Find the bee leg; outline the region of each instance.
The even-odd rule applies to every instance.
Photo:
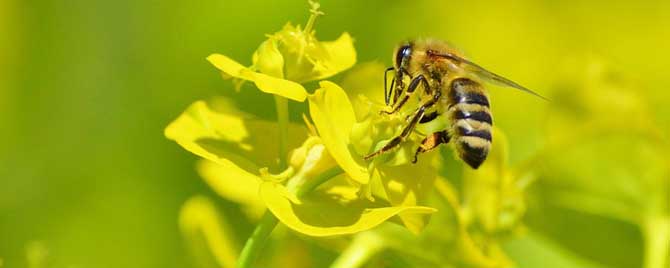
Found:
[[[390,141],[383,147],[377,151],[368,155],[363,158],[366,160],[368,160],[386,152],[394,148],[407,138],[412,131],[415,127],[418,122],[423,116],[425,112],[426,107],[422,105],[417,111],[412,118],[409,124],[403,129],[402,133],[394,138]]]
[[[397,72],[395,77],[392,82],[391,88],[395,88],[393,87],[393,83],[397,81],[397,85],[393,99],[392,105],[396,105],[398,98],[402,93],[404,89],[403,76],[406,75],[410,77],[411,79],[411,75],[403,68],[399,68]]]
[[[425,116],[418,122],[421,124],[427,123],[432,121],[440,115],[441,114],[437,111],[433,111],[433,112],[423,115]]]
[[[411,81],[406,92],[402,99],[400,99],[400,101],[395,104],[395,106],[392,111],[382,111],[381,113],[389,114],[389,115],[394,113],[401,109],[402,108],[409,98],[414,92],[418,87],[421,84],[425,85],[424,86],[424,90],[429,91],[430,91],[430,88],[427,79],[422,75],[418,75],[418,76],[411,80]]]
[[[435,104],[441,95],[438,90],[438,93],[434,95],[432,99],[421,106],[417,110],[414,114],[409,124],[405,127],[400,135],[394,138],[383,147],[377,151],[370,154],[364,157],[365,160],[368,160],[377,156],[396,147],[409,136],[419,122],[423,117],[426,110]]]
[[[416,163],[418,159],[418,155],[425,152],[429,151],[437,147],[441,144],[446,144],[450,141],[450,137],[447,130],[442,130],[444,131],[435,132],[427,136],[421,143],[414,156],[412,163]]]
[[[387,84],[388,80],[387,75],[389,71],[394,71],[395,69],[394,67],[390,67],[386,69],[384,73],[384,97],[386,105],[388,106],[389,104],[392,91],[387,87]],[[393,88],[395,79],[391,84],[391,89]]]

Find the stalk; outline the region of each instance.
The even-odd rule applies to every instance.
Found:
[[[246,242],[240,254],[237,264],[238,268],[250,268],[258,257],[265,243],[277,224],[278,224],[278,219],[269,211],[266,210],[260,222],[256,227],[251,235]],[[275,100],[277,116],[279,137],[279,164],[280,170],[285,170],[288,166],[287,158],[288,152],[288,127],[289,121],[288,100],[283,97],[275,95]]]
[[[248,268],[252,267],[262,250],[265,243],[271,234],[273,230],[279,222],[277,218],[270,211],[266,211],[251,235],[246,242],[239,257],[237,265],[238,268]],[[288,144],[288,99],[279,96],[275,96],[276,108],[277,109],[279,133],[279,164],[281,169],[284,170],[288,167],[287,158],[288,152],[287,148]],[[340,167],[335,167],[324,172],[318,176],[307,179],[304,183],[299,185],[291,191],[296,193],[297,197],[302,197],[311,192],[323,183],[343,172]],[[293,177],[288,180],[304,180],[304,178]]]

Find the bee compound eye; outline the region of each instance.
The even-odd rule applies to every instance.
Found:
[[[411,45],[407,44],[399,48],[397,53],[396,56],[396,67],[401,67],[401,65],[403,61],[403,59],[408,58],[411,54]]]

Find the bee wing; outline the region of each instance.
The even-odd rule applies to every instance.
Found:
[[[453,54],[438,54],[437,56],[443,57],[461,64],[460,67],[469,72],[473,73],[479,77],[485,80],[493,83],[498,85],[510,87],[526,92],[535,96],[543,99],[549,101],[547,98],[525,87],[520,85],[513,81],[489,71],[478,65],[468,60]]]

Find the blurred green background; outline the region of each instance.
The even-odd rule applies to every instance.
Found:
[[[0,0],[0,260],[4,267],[30,267],[44,253],[47,267],[192,267],[177,227],[179,206],[189,197],[200,192],[214,196],[193,170],[196,158],[163,137],[163,128],[193,101],[219,95],[232,96],[243,109],[269,119],[275,118],[272,98],[255,90],[243,90],[238,95],[204,58],[212,52],[223,53],[246,64],[266,33],[277,32],[287,21],[303,24],[308,17],[306,1],[83,1],[32,1]],[[346,30],[354,36],[359,62],[380,61],[389,65],[392,51],[397,42],[411,37],[433,37],[451,41],[474,61],[554,99],[568,98],[590,88],[574,86],[594,84],[587,80],[604,73],[607,85],[623,88],[649,112],[619,118],[622,125],[650,119],[663,140],[670,127],[670,80],[666,71],[670,69],[670,1],[343,1],[323,0],[321,8],[327,15],[317,20],[317,37],[330,41]],[[641,267],[645,242],[636,224],[559,209],[529,215],[528,224],[568,249],[561,248],[607,267]],[[658,160],[652,173],[643,154],[659,147],[633,145],[625,139],[616,143],[583,147],[584,152],[565,152],[566,157],[588,155],[587,161],[552,162],[538,183],[538,193],[565,177],[588,180],[594,193],[620,176],[622,181],[637,180],[637,175],[652,176],[651,190],[660,186],[660,211],[667,214],[667,160]],[[510,142],[511,163],[518,163],[540,151],[547,141],[546,123],[549,104],[509,89],[495,88],[490,91],[497,125],[506,132]],[[651,198],[645,189],[622,184],[635,198],[612,196],[628,205]],[[509,244],[512,257],[525,255],[523,241]],[[240,237],[246,237],[252,227],[239,219]],[[533,267],[546,256],[535,254],[523,264]],[[607,102],[612,98],[605,89],[592,99]],[[625,113],[602,114],[614,122]],[[234,215],[242,215],[229,204],[218,201]],[[294,111],[304,109],[304,104],[291,103]],[[633,148],[627,151],[611,144]],[[640,163],[626,165],[633,158]]]

